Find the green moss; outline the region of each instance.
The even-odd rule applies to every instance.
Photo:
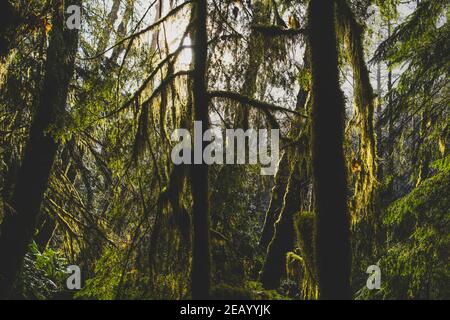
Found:
[[[305,258],[308,265],[313,266],[314,258],[314,246],[313,248],[314,240],[314,225],[315,217],[312,212],[301,212],[296,216],[295,221],[295,227],[297,235],[298,246],[302,252],[302,256]]]
[[[247,282],[246,283],[246,288],[251,291],[253,296],[255,300],[288,300],[289,298],[282,295],[277,291],[275,290],[268,290],[264,289],[261,282],[255,281],[249,281]]]
[[[297,268],[299,268],[298,273],[300,277],[299,284],[302,299],[317,299],[318,295],[317,278],[314,260],[314,248],[315,226],[315,215],[311,212],[301,212],[295,216],[295,227],[297,238],[297,243],[299,250],[299,254],[289,253],[287,259],[287,270],[292,269],[297,263]]]
[[[252,291],[246,288],[237,287],[226,284],[220,284],[212,288],[211,293],[211,298],[217,300],[250,300],[254,299]]]

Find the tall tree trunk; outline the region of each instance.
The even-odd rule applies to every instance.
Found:
[[[387,134],[386,152],[384,156],[386,159],[386,176],[392,174],[394,168],[393,159],[393,147],[394,143],[393,132],[393,120],[394,116],[393,111],[393,79],[391,66],[388,66],[389,70],[388,71],[388,78],[387,89],[388,101],[386,106],[388,119]],[[388,39],[390,39],[392,34],[392,28],[390,18],[388,21]]]
[[[280,162],[270,206],[266,215],[266,219],[263,232],[263,236],[268,237],[268,243],[264,249],[267,249],[265,261],[261,272],[260,279],[265,289],[276,289],[279,285],[281,279],[285,273],[286,260],[286,256],[288,252],[293,250],[295,241],[294,219],[294,215],[300,211],[306,202],[307,195],[308,175],[308,164],[310,160],[309,153],[309,130],[300,118],[295,118],[290,125],[289,136],[292,140],[298,140],[293,147],[288,149],[284,154]],[[297,111],[307,110],[309,103],[309,91],[302,88],[298,92],[296,110]],[[281,197],[280,209],[274,208],[274,211],[270,211],[272,206],[279,201],[276,197]],[[305,68],[309,68],[309,63],[305,53]],[[283,176],[278,177],[279,173]]]
[[[49,131],[56,122],[59,114],[65,110],[69,84],[73,74],[74,64],[78,40],[78,31],[66,29],[64,16],[65,8],[58,2],[54,7],[53,27],[48,48],[44,82],[30,131],[21,166],[18,173],[17,182],[13,191],[10,207],[4,218],[0,240],[0,298],[7,298],[20,268],[29,243],[32,238],[50,173],[58,147],[58,143]],[[74,4],[81,6],[81,0],[66,1],[67,6]]]
[[[377,137],[377,150],[378,150],[381,144],[382,138],[382,128],[380,120],[381,120],[382,116],[382,101],[383,93],[381,81],[381,62],[377,62],[377,97],[376,118],[375,122],[376,126],[376,129],[375,129]],[[378,166],[378,175],[379,179],[383,179],[383,168],[380,164],[380,166]]]
[[[118,15],[121,1],[119,0],[114,0],[112,4],[112,6],[107,18],[105,27],[102,31],[101,34],[97,48],[97,53],[95,54],[99,54],[103,52],[107,47],[114,29],[114,25],[117,19],[118,19]]]
[[[252,29],[249,38],[247,50],[248,64],[244,74],[244,81],[240,92],[245,96],[252,98],[254,97],[257,90],[258,73],[264,60],[264,38],[257,32]],[[270,15],[269,6],[257,5],[253,9],[253,14],[251,24],[254,25],[266,23]],[[234,120],[235,125],[241,128],[245,131],[249,128],[249,108],[245,106],[239,106],[236,113],[235,122]]]
[[[266,251],[271,240],[274,234],[275,224],[280,214],[283,204],[283,196],[286,192],[286,187],[288,182],[289,176],[289,165],[288,156],[286,152],[282,156],[279,163],[279,167],[275,177],[275,181],[274,186],[271,192],[271,196],[270,203],[265,215],[265,219],[263,228],[259,244],[261,250]]]
[[[120,41],[120,39],[122,39],[126,37],[127,31],[127,27],[131,20],[133,15],[134,11],[135,0],[128,0],[126,6],[122,19],[117,29],[116,41]],[[116,63],[118,58],[121,54],[127,50],[127,48],[124,43],[123,45],[116,46],[113,50],[110,58],[109,59],[110,62],[112,62]]]
[[[309,45],[311,55],[310,59],[312,74],[312,158],[316,214],[316,234],[315,245],[320,299],[351,299],[350,279],[351,259],[350,244],[349,217],[347,205],[347,190],[346,175],[343,146],[344,106],[343,94],[340,89],[337,46],[335,22],[335,1],[325,0],[311,0],[309,7]]]
[[[430,105],[433,102],[426,98],[424,109],[422,112],[422,116],[420,124],[420,128],[418,140],[419,141],[418,154],[419,161],[416,185],[417,188],[427,177],[429,175],[430,167],[431,154],[429,145],[427,145],[426,139],[428,132],[428,126],[432,126],[432,119],[429,113]],[[428,89],[424,93],[426,97]]]
[[[275,183],[271,193],[271,198],[270,203],[265,215],[265,220],[259,244],[260,248],[264,251],[266,251],[270,242],[274,236],[275,224],[279,217],[283,206],[284,197],[286,192],[290,174],[289,159],[288,154],[293,152],[284,152],[278,165],[278,170],[275,179]],[[309,91],[304,88],[300,88],[297,96],[296,111],[300,112],[305,111],[309,108]],[[289,137],[294,140],[298,139],[301,127],[300,119],[297,119],[291,123],[289,131]],[[305,50],[304,61],[304,68],[309,70],[310,66],[308,58],[307,50]]]
[[[276,289],[280,285],[280,281],[285,273],[286,259],[286,254],[293,249],[295,240],[294,215],[300,211],[301,207],[301,199],[304,198],[301,194],[301,189],[306,185],[307,181],[306,166],[302,163],[295,159],[284,198],[283,203],[283,208],[274,227],[274,235],[268,247],[266,257],[260,279],[265,289]]]
[[[210,277],[211,269],[210,242],[209,190],[208,167],[201,159],[202,164],[196,164],[192,165],[191,173],[193,204],[193,250],[191,278],[191,295],[193,299],[208,299],[210,292]],[[194,6],[194,12],[196,24],[196,28],[193,41],[194,51],[193,98],[193,109],[194,121],[202,121],[203,132],[207,130],[209,126],[208,101],[206,76],[207,60],[207,31],[206,27],[207,17],[207,0],[197,0]],[[205,146],[204,142],[202,148],[202,153]]]

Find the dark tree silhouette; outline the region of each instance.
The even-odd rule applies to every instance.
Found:
[[[15,29],[19,23],[19,19],[18,14],[14,9],[9,0],[3,0],[0,4],[0,59],[1,59],[7,56],[11,48],[12,43]]]
[[[191,283],[191,294],[193,299],[205,299],[209,298],[210,290],[211,257],[210,250],[210,231],[209,198],[208,167],[205,163],[192,165],[191,171],[192,175],[191,180],[192,184],[193,206],[193,249]],[[196,25],[193,42],[194,46],[193,105],[194,121],[200,121],[204,132],[209,126],[208,102],[206,72],[207,64],[207,31],[206,27],[207,15],[207,4],[206,0],[199,0],[194,5],[194,14]]]
[[[335,23],[335,1],[321,0],[311,0],[309,8],[309,42],[312,77],[312,158],[316,214],[316,258],[320,295],[320,299],[351,299],[350,284],[350,265],[351,261],[349,219],[347,204],[347,193],[346,174],[343,149],[344,101],[339,82],[338,56]]]

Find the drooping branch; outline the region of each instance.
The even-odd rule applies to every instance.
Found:
[[[222,98],[232,100],[240,103],[244,105],[250,106],[263,111],[274,111],[290,113],[305,118],[309,117],[296,111],[265,102],[261,101],[242,95],[238,93],[227,91],[209,91],[209,98]]]

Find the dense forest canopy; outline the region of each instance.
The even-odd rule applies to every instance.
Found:
[[[441,0],[45,0],[1,0],[0,5],[0,299],[450,299],[450,175],[449,140],[450,0]],[[279,139],[279,145],[269,143],[266,152],[277,161],[275,174],[264,174],[261,154],[251,163],[252,140],[225,140],[226,129],[259,130]],[[201,155],[199,163],[174,163],[173,154],[178,142],[173,133],[182,128],[190,134],[197,148],[183,149],[182,158]],[[201,158],[222,137],[231,156],[211,164]],[[80,283],[70,284],[68,269],[80,273]],[[219,134],[203,142],[210,129]]]

